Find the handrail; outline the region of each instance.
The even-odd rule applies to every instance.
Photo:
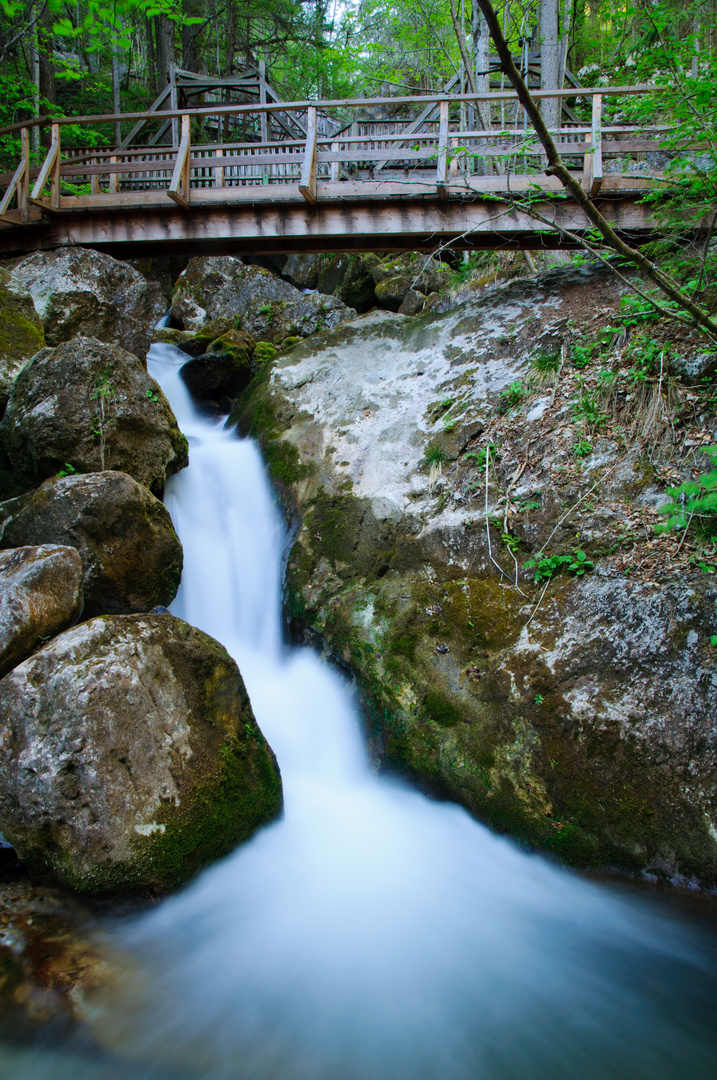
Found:
[[[172,200],[187,210],[190,205],[190,158],[191,150],[190,127],[190,117],[184,113],[182,120],[181,140],[178,150],[172,177],[167,194]]]
[[[338,108],[352,109],[388,105],[438,104],[445,100],[453,102],[502,101],[518,99],[514,90],[451,94],[440,92],[407,96],[318,100],[309,101],[253,103],[228,105],[206,103],[200,107],[166,110],[154,113],[149,111],[60,117],[38,117],[0,128],[0,137],[19,131],[24,127],[31,128],[48,124],[64,126],[72,124],[81,126],[120,121],[136,121],[144,119],[179,119],[186,115],[197,118],[209,116],[241,115],[254,113],[305,112],[310,106],[322,111]],[[552,98],[629,95],[665,92],[666,87],[644,84],[634,86],[550,89],[531,91],[534,99]]]

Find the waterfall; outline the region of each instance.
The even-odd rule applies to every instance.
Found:
[[[166,502],[183,544],[186,568],[173,611],[220,640],[238,660],[258,722],[278,757],[285,790],[285,815],[175,896],[117,928],[116,940],[132,959],[126,983],[95,1021],[98,1038],[114,1052],[112,1068],[97,1075],[192,1080],[569,1080],[708,1080],[717,1057],[714,935],[628,891],[584,880],[492,833],[455,805],[439,803],[372,772],[362,743],[356,702],[349,684],[308,649],[283,650],[280,629],[280,564],[286,535],[255,445],[195,411],[177,371],[186,357],[169,345],[154,345],[148,367],[166,393],[190,445],[190,466],[167,484]],[[54,1064],[49,1077],[85,1076]]]

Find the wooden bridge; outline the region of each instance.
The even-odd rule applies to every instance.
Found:
[[[512,90],[478,94],[439,93],[405,97],[286,103],[270,98],[244,104],[206,103],[197,107],[116,115],[35,120],[0,130],[0,136],[20,133],[21,156],[15,171],[0,177],[0,255],[74,244],[86,245],[121,256],[171,252],[431,250],[441,243],[464,249],[570,247],[561,229],[580,235],[587,230],[587,220],[554,179],[542,173],[543,153]],[[649,208],[640,204],[641,196],[664,178],[654,162],[667,159],[660,147],[667,127],[603,122],[603,102],[654,93],[650,86],[535,91],[535,97],[578,97],[591,120],[564,120],[554,134],[562,156],[617,230],[635,244],[652,235]],[[131,135],[154,124],[175,135],[169,145],[131,145],[131,136],[109,149],[71,147],[64,131],[133,121]],[[41,165],[31,165],[31,127],[42,129],[47,153]],[[226,141],[226,131],[242,132],[239,141]]]

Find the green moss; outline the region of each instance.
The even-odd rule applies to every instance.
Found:
[[[256,344],[253,355],[256,362],[265,363],[272,360],[279,355],[279,349],[274,345],[269,342],[261,341]]]
[[[313,462],[305,463],[301,462],[299,451],[295,445],[285,440],[270,440],[262,444],[266,464],[273,481],[285,489],[315,475],[317,468]]]
[[[446,727],[452,726],[456,724],[461,720],[462,714],[462,710],[456,707],[449,698],[435,690],[430,690],[426,696],[424,705],[427,712],[432,720]]]

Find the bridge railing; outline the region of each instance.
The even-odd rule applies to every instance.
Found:
[[[0,204],[0,220],[12,226],[27,224],[39,212],[59,213],[134,205],[168,205],[167,199],[186,209],[210,203],[302,198],[313,204],[323,198],[388,197],[433,194],[443,198],[524,190],[530,187],[557,188],[557,182],[543,174],[544,152],[522,114],[513,92],[429,96],[221,106],[209,103],[197,109],[169,111],[160,116],[182,121],[179,147],[157,146],[92,149],[63,148],[62,133],[64,125],[94,126],[117,119],[114,115],[35,121],[0,130],[0,135],[21,130],[21,158],[13,173],[0,178],[7,186]],[[591,101],[591,118],[585,122],[564,124],[553,132],[560,154],[593,196],[605,188],[645,187],[659,179],[659,170],[645,164],[643,156],[659,152],[666,125],[604,123],[603,106],[605,97],[656,93],[657,87],[580,88],[579,97]],[[218,132],[224,115],[244,116],[250,129],[272,135],[271,117],[276,110],[303,117],[306,138],[252,138],[242,142],[203,141],[207,117]],[[506,101],[514,104],[512,126],[466,127],[467,104],[483,100],[496,117]],[[30,127],[49,128],[49,143],[44,161],[38,168],[30,165]],[[336,135],[319,135],[318,108],[324,116],[337,114]],[[406,118],[367,119],[367,111],[404,109]],[[576,89],[535,92],[537,98],[577,96]],[[122,114],[122,120],[148,119],[148,113]]]

